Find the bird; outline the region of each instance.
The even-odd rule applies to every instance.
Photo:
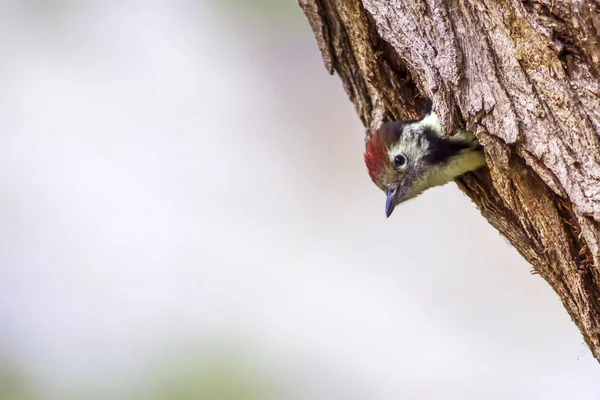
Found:
[[[430,109],[420,120],[398,120],[385,122],[374,134],[367,138],[365,146],[364,159],[370,178],[386,195],[385,215],[388,219],[398,204],[414,198],[429,188],[443,185],[468,172],[476,170],[486,165],[484,151],[474,134],[465,130],[458,130],[454,136],[447,136],[436,113]]]

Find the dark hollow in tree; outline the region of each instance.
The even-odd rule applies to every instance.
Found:
[[[328,71],[339,76],[369,135],[386,120],[417,118],[430,98],[447,133],[462,127],[474,132],[485,149],[488,169],[468,174],[457,180],[458,185],[476,204],[485,218],[508,239],[539,275],[551,285],[580,331],[596,359],[600,358],[600,0],[299,0],[312,28]]]

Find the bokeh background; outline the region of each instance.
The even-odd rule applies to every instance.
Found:
[[[58,399],[200,399],[204,400],[299,399],[600,399],[600,369],[556,296],[453,184],[432,190],[397,209],[391,219],[384,219],[384,195],[370,182],[362,162],[363,128],[337,77],[327,75],[312,33],[295,1],[89,0],[2,0],[0,12],[0,400]]]

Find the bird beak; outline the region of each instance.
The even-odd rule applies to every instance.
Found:
[[[403,198],[410,194],[410,189],[406,187],[402,187],[394,189],[389,187],[386,192],[386,218],[389,218],[398,203],[399,204]]]
[[[386,214],[386,218],[389,218],[393,211],[396,205],[399,198],[400,190],[396,189],[389,188],[386,192],[386,197],[387,195],[385,210]]]

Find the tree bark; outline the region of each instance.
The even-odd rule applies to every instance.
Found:
[[[504,235],[533,267],[553,288],[582,334],[595,358],[600,361],[600,17],[600,0],[298,0],[313,30],[328,72],[338,74],[369,135],[386,120],[417,118],[429,98],[447,133],[463,126],[475,133],[485,150],[488,168],[457,179],[458,185],[476,204],[488,222]]]

